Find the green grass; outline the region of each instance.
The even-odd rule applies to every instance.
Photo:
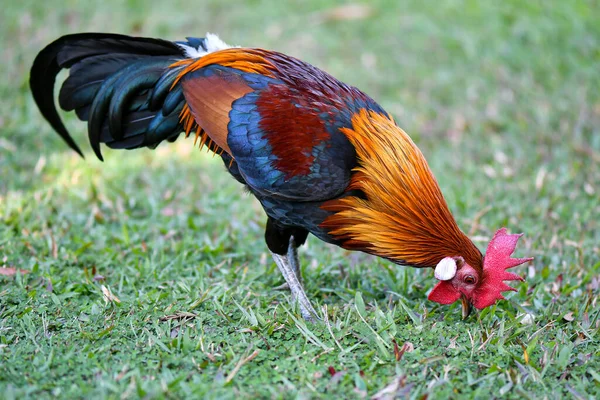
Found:
[[[285,2],[249,1],[114,1],[94,2],[26,0],[4,4],[0,24],[0,133],[0,266],[22,268],[30,273],[0,279],[0,397],[212,398],[367,398],[395,383],[400,397],[596,398],[600,396],[600,23],[600,6],[597,1],[524,1],[370,2],[357,19],[340,18],[330,11],[342,3],[330,1]],[[59,35],[81,31],[110,31],[175,39],[217,31],[227,42],[280,50],[302,58],[365,90],[389,111],[423,150],[458,221],[482,249],[497,227],[527,234],[518,246],[518,256],[535,256],[534,264],[517,269],[528,280],[504,301],[461,322],[459,305],[440,306],[425,299],[435,282],[431,272],[401,267],[360,254],[346,252],[312,239],[301,252],[308,294],[327,317],[327,323],[305,325],[284,294],[271,289],[282,281],[263,244],[264,215],[258,204],[228,176],[219,160],[193,149],[191,140],[135,152],[104,151],[106,163],[95,160],[86,143],[85,125],[68,115],[68,126],[86,150],[86,161],[74,156],[41,118],[28,91],[28,71],[36,52]],[[121,301],[105,301],[103,287]]]

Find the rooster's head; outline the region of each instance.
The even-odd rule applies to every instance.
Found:
[[[440,260],[435,269],[435,277],[440,281],[430,293],[429,299],[442,304],[450,304],[461,299],[463,306],[463,317],[468,316],[471,304],[479,309],[493,305],[496,301],[504,299],[502,292],[517,290],[503,282],[505,281],[524,280],[521,276],[507,271],[507,269],[532,260],[532,258],[511,258],[517,243],[522,234],[507,234],[506,229],[502,228],[496,232],[489,244],[484,258],[481,272],[471,266],[461,257],[447,257]]]

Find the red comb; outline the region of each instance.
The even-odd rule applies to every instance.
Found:
[[[482,309],[493,304],[498,300],[504,299],[501,293],[505,291],[517,291],[512,287],[508,285],[503,281],[517,280],[521,281],[525,280],[521,276],[505,271],[509,268],[517,266],[529,261],[533,260],[533,258],[512,258],[510,257],[514,251],[518,241],[522,234],[507,234],[506,228],[501,228],[496,233],[488,245],[484,260],[482,281],[479,287],[475,290],[474,295],[471,301],[476,308]]]

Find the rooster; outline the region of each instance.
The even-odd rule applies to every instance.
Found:
[[[230,174],[247,188],[260,202],[267,216],[265,237],[267,246],[304,318],[310,321],[318,317],[302,286],[297,250],[306,240],[309,233],[326,242],[350,250],[362,251],[401,265],[432,269],[439,282],[427,297],[434,302],[450,304],[461,299],[465,319],[473,305],[480,310],[503,298],[502,292],[514,289],[503,281],[523,280],[520,276],[506,270],[532,259],[511,257],[520,235],[508,234],[504,228],[497,231],[490,242],[485,256],[459,228],[421,151],[383,108],[357,88],[344,84],[327,73],[303,61],[281,53],[257,48],[230,47],[213,34],[177,42],[113,34],[84,33],[64,36],[51,43],[38,54],[31,69],[30,86],[35,101],[44,117],[69,146],[83,157],[83,153],[72,138],[59,117],[54,98],[55,79],[61,68],[71,71],[60,90],[58,102],[63,110],[75,112],[79,119],[87,121],[89,141],[96,156],[103,161],[100,144],[116,149],[154,148],[163,141],[173,142],[183,133],[186,137],[193,135],[199,143],[220,156]]]

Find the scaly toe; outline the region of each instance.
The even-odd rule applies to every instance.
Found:
[[[285,282],[284,283],[273,288],[273,290],[280,291],[289,291],[290,289],[289,285]]]

